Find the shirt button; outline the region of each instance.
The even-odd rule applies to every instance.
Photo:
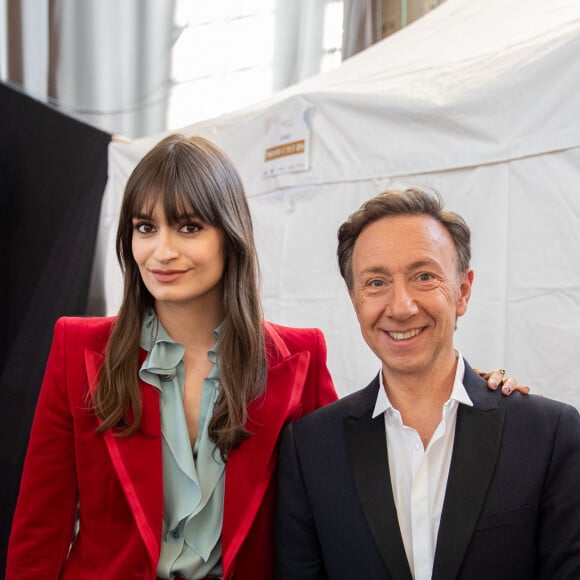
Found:
[[[421,447],[422,446],[418,443],[415,444],[415,449],[417,452],[420,451]]]
[[[180,534],[178,529],[174,529],[171,533],[171,535],[174,539],[178,539],[180,535]]]

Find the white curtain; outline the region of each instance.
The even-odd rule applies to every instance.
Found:
[[[159,133],[172,128],[171,122],[176,120],[178,127],[226,112],[267,97],[273,92],[339,64],[340,59],[342,17],[337,23],[334,39],[328,40],[329,16],[342,7],[342,0],[249,0],[241,5],[235,0],[213,0],[210,6],[182,0],[0,0],[8,35],[2,51],[3,79],[21,84],[25,92],[54,106],[65,113],[104,130],[132,138]],[[258,82],[250,70],[253,65],[241,65],[229,76],[212,64],[216,52],[223,48],[236,58],[251,43],[253,34],[271,36],[271,49],[256,48],[262,66],[271,67],[271,73]],[[229,27],[217,25],[212,44],[201,39],[211,26],[212,11],[218,20],[231,17],[233,24],[251,12],[267,14],[268,30],[262,26],[236,42],[218,35]],[[183,50],[183,33],[194,34],[203,45],[200,50]],[[203,16],[200,28],[199,18],[184,23],[178,14],[185,9],[191,14]],[[182,74],[189,62],[192,68],[208,69],[198,78],[194,72]],[[176,104],[182,109],[179,115],[173,115]],[[214,75],[220,79],[217,83],[207,82]]]
[[[303,80],[321,72],[321,63],[327,48],[324,44],[324,33],[329,7],[334,0],[278,0],[276,5],[274,37],[275,41],[273,67],[273,80],[272,87],[274,92]]]
[[[48,0],[0,0],[0,80],[19,86],[28,94],[40,100],[47,100],[48,54]]]
[[[382,34],[381,30],[382,24],[382,4],[381,0],[344,0],[343,40],[342,47],[342,58],[344,60],[365,49],[381,38]]]
[[[174,33],[173,20],[175,0],[50,0],[51,19],[51,55],[50,90],[61,110],[111,132],[133,137],[164,131],[167,96],[170,89],[170,60]]]

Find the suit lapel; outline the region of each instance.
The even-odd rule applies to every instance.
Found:
[[[143,405],[142,421],[139,431],[129,437],[115,437],[113,430],[107,430],[103,436],[109,455],[135,519],[136,525],[148,552],[155,570],[159,557],[163,510],[162,463],[160,412],[157,390],[140,381]],[[91,394],[94,394],[98,380],[98,374],[104,359],[104,354],[90,350],[85,350],[85,363]]]
[[[384,416],[382,414],[372,420],[372,411],[377,394],[379,382],[377,377],[361,394],[361,407],[365,411],[344,418],[344,428],[347,453],[355,484],[366,518],[380,553],[392,577],[398,580],[411,580],[411,574],[398,524],[398,519],[389,474]]]
[[[224,575],[228,572],[255,519],[273,479],[276,465],[279,434],[284,425],[300,415],[301,401],[311,356],[308,350],[291,355],[277,364],[269,365],[266,389],[267,394],[252,402],[248,407],[248,420],[245,426],[253,435],[231,452],[226,463],[226,472],[223,527],[222,532],[222,551]]]
[[[474,406],[459,405],[452,458],[437,541],[432,580],[447,580],[456,578],[470,542],[486,496],[496,464],[501,442],[504,416],[503,409],[498,408],[493,394],[487,390],[485,383],[466,363],[464,384]]]

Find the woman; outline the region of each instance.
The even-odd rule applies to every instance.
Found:
[[[259,299],[258,272],[251,220],[241,181],[230,160],[218,148],[202,138],[166,137],[141,160],[128,180],[121,208],[116,250],[125,275],[124,298],[117,318],[64,318],[58,321],[34,420],[10,542],[6,578],[118,579],[193,578],[217,577],[255,580],[271,578],[273,547],[274,476],[278,435],[284,424],[337,398],[326,364],[326,346],[321,332],[315,329],[291,329],[263,322]]]

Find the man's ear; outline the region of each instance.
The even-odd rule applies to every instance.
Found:
[[[474,278],[474,272],[472,269],[468,269],[462,274],[459,286],[456,308],[456,316],[459,317],[464,315],[467,310],[468,303],[471,295],[471,291]]]

